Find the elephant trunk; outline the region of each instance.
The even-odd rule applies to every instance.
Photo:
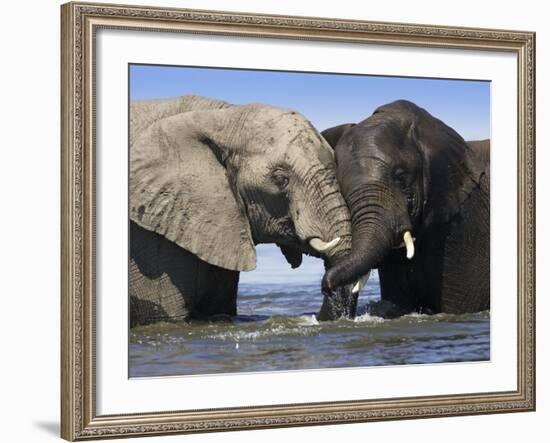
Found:
[[[329,269],[336,265],[351,253],[352,237],[350,215],[348,207],[341,193],[335,176],[332,171],[324,171],[317,174],[317,180],[310,181],[307,197],[313,202],[320,202],[315,205],[304,205],[316,209],[315,214],[306,214],[302,212],[303,219],[308,222],[302,230],[307,233],[316,232],[318,237],[308,238],[308,246],[315,254],[320,256],[324,259],[325,269]],[[320,321],[333,320],[343,317],[354,317],[355,313],[357,295],[352,292],[352,285],[336,289],[334,297],[324,297],[322,307],[317,317]]]
[[[327,266],[333,265],[350,253],[352,240],[350,213],[347,205],[341,193],[333,170],[329,168],[320,168],[310,176],[305,175],[303,186],[304,199],[291,206],[291,211],[298,236],[307,244],[306,249],[315,255],[323,257]]]
[[[323,302],[317,318],[320,321],[336,320],[340,318],[351,318],[355,317],[357,304],[358,293],[353,291],[353,285],[348,284],[337,288],[329,295],[324,292]],[[341,244],[339,249],[331,252],[325,259],[325,274],[335,267],[349,256],[351,249],[351,235],[341,238]]]
[[[392,246],[391,234],[384,223],[382,218],[370,220],[364,230],[365,234],[361,237],[353,239],[351,253],[332,267],[327,270],[323,279],[322,286],[324,294],[330,294],[337,288],[346,285],[353,284],[363,276],[367,275],[371,269],[375,268],[379,262],[380,263]]]
[[[324,295],[333,296],[342,286],[352,285],[379,265],[393,248],[403,246],[407,248],[406,254],[410,259],[414,253],[414,248],[411,235],[411,223],[408,215],[406,201],[400,192],[380,183],[368,183],[353,189],[350,193],[344,194],[351,212],[352,228],[352,240],[351,253],[328,269],[323,279],[322,286]]]
[[[359,291],[356,285],[362,276],[367,275],[388,248],[388,243],[380,240],[375,243],[366,241],[353,241],[351,252],[347,255],[336,261],[333,266],[327,268],[322,281],[322,291],[324,295],[323,302],[318,318],[323,321],[330,320],[335,320],[342,317],[349,318],[355,317],[356,313]]]

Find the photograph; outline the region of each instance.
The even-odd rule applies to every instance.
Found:
[[[129,188],[128,193],[128,314],[128,355],[128,377],[155,377],[491,361],[490,215],[491,81],[319,72],[285,71],[130,63],[128,67]]]

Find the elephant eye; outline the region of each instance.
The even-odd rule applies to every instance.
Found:
[[[408,179],[407,174],[405,170],[401,168],[396,168],[394,171],[394,177],[397,182],[402,189],[406,189],[408,185]]]
[[[273,181],[280,191],[285,190],[289,183],[289,178],[285,175],[283,174],[279,171],[272,176]]]

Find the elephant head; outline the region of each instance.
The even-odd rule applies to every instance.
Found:
[[[302,252],[323,257],[329,267],[350,251],[351,229],[349,213],[337,182],[333,150],[304,117],[296,112],[260,104],[232,105],[221,101],[194,97],[184,97],[160,102],[134,102],[131,109],[130,217],[136,224],[161,235],[209,263],[228,270],[247,271],[254,269],[256,264],[255,243],[277,243],[292,267],[300,266]]]
[[[459,213],[461,206],[472,190],[478,187],[483,171],[471,148],[457,132],[413,103],[401,100],[380,107],[368,118],[360,123],[343,125],[322,132],[335,149],[337,165],[337,174],[342,192],[350,209],[352,222],[352,253],[326,272],[322,285],[324,293],[329,294],[335,288],[354,281],[374,268],[379,267],[390,255],[405,263],[413,259],[415,255],[415,245],[421,244],[436,226],[443,226]]]

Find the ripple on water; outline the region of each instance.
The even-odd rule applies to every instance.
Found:
[[[488,360],[490,356],[490,312],[461,315],[439,314],[435,315],[411,314],[393,319],[385,319],[368,312],[368,306],[364,304],[359,309],[360,314],[354,320],[342,319],[332,322],[318,322],[315,315],[322,300],[317,286],[302,286],[295,290],[281,285],[262,292],[262,287],[247,287],[239,300],[239,316],[222,318],[217,321],[193,321],[189,323],[161,323],[130,329],[129,346],[130,377],[240,372],[373,366],[382,365],[437,363]],[[367,286],[369,296],[359,300],[370,301],[375,290]]]

